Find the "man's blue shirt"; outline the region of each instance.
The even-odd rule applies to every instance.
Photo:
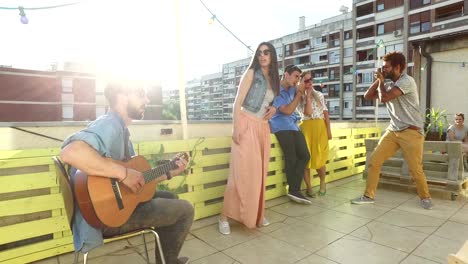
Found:
[[[300,119],[294,111],[291,115],[287,115],[281,112],[279,109],[281,106],[290,104],[294,99],[296,92],[296,87],[291,87],[287,90],[280,86],[280,91],[278,96],[276,96],[273,102],[273,106],[277,108],[277,112],[275,114],[270,120],[270,124],[272,133],[277,133],[275,132],[286,130],[290,130],[299,131],[299,127],[298,127],[297,123]]]
[[[123,160],[125,157],[124,136],[128,131],[122,118],[115,112],[109,112],[92,122],[84,129],[68,137],[63,143],[62,148],[74,141],[82,141],[86,143],[98,152],[101,156],[111,158],[115,160]],[[73,235],[75,251],[81,251],[85,253],[101,245],[103,241],[102,231],[91,226],[85,221],[77,205],[75,205],[75,215],[73,223]],[[129,140],[129,153],[131,157],[135,154],[132,143]],[[72,183],[76,170],[72,168],[71,173]]]

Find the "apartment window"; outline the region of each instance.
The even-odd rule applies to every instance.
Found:
[[[340,52],[338,51],[331,51],[330,54],[330,64],[332,64],[339,63],[340,61]]]
[[[353,38],[352,37],[352,31],[351,30],[349,31],[345,31],[344,34],[344,38],[345,40]]]
[[[347,65],[349,66],[344,66],[343,69],[343,74],[350,74],[354,73],[352,71],[352,65]]]
[[[62,92],[72,92],[73,90],[73,79],[69,78],[63,78],[62,81]]]
[[[322,54],[324,55],[319,55],[319,61],[326,61],[328,59],[327,56],[328,58],[327,54]]]
[[[372,83],[373,79],[373,72],[363,72],[365,73],[360,73],[358,74],[358,78],[357,83],[360,84],[368,84]]]
[[[383,35],[385,32],[385,25],[383,24],[378,24],[377,27],[377,35]]]
[[[344,48],[344,57],[352,57],[353,52],[353,48],[351,47],[349,48]]]
[[[352,91],[352,83],[346,83],[344,84],[345,88],[344,91],[349,91],[347,92]]]
[[[430,4],[432,2],[429,0],[410,0],[410,9],[415,9],[423,6],[426,5]]]
[[[286,45],[285,48],[285,56],[290,56],[291,54],[290,49],[290,45]]]
[[[345,109],[349,109],[350,107],[350,102],[349,101],[345,101],[344,103],[344,107]]]
[[[332,68],[330,71],[329,80],[334,80],[335,76],[335,72]]]
[[[391,8],[402,6],[404,2],[403,1],[405,0],[378,0],[377,2],[376,9],[377,7],[377,12],[390,9]]]
[[[326,36],[321,36],[323,37],[319,37],[315,39],[315,44],[317,45],[321,45],[325,43],[326,43]]]
[[[423,12],[415,14],[410,16],[410,34],[414,34],[422,32],[426,32],[430,31],[431,26],[430,21],[430,11],[425,11],[427,12]]]
[[[377,11],[381,11],[384,10],[385,4],[384,6],[384,1],[382,0],[378,0],[377,3]]]

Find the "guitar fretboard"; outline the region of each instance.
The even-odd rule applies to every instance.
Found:
[[[166,172],[177,168],[177,166],[175,163],[175,161],[171,161],[157,167],[144,172],[143,173],[144,178],[145,180],[145,184],[157,178],[162,175],[166,174]]]

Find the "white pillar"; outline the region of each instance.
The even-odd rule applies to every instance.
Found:
[[[180,13],[180,0],[174,0],[174,8],[176,31],[176,47],[177,51],[176,52],[178,75],[177,82],[179,93],[179,100],[180,106],[181,120],[183,139],[188,139],[187,122],[186,104],[185,89],[185,79],[184,72],[183,57],[181,23],[182,19]]]

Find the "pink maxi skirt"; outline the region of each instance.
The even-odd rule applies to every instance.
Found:
[[[268,121],[258,118],[243,111],[240,111],[239,120],[240,128],[240,135],[239,144],[232,142],[231,146],[231,150],[229,174],[224,196],[223,214],[228,217],[242,223],[249,228],[253,228],[263,223],[265,204],[265,199],[264,195],[265,191],[266,176],[268,171],[268,166],[270,155],[270,129]]]

